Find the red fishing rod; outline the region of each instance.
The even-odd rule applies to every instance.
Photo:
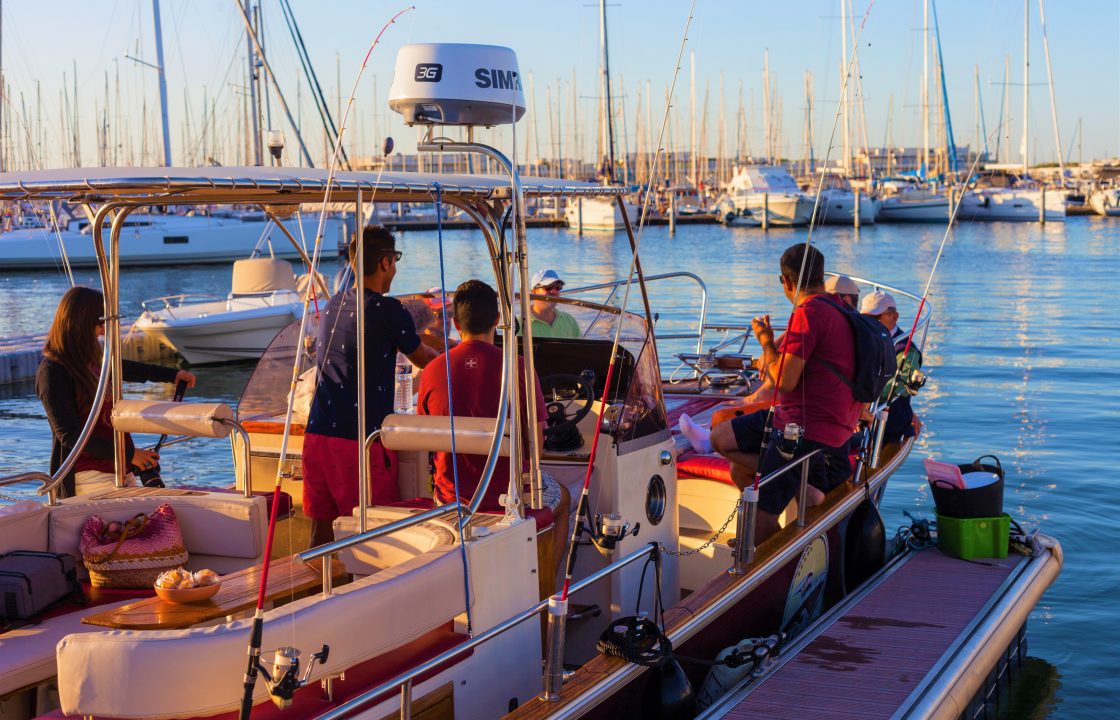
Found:
[[[296,357],[293,367],[290,395],[275,484],[272,496],[272,504],[267,532],[261,577],[249,643],[247,666],[244,681],[244,689],[239,715],[239,720],[248,720],[251,716],[256,679],[261,668],[259,662],[263,637],[263,616],[281,489],[290,430],[295,392],[305,350],[302,340],[306,334],[309,298],[305,297]],[[351,93],[334,148],[327,179],[323,207],[320,216],[311,267],[312,279],[320,257],[324,223],[344,133],[359,81],[374,50],[380,42],[385,31],[401,16],[415,7],[411,6],[396,13],[382,27],[364,57]],[[325,661],[327,649],[325,645],[323,650],[315,655],[321,662]],[[278,683],[293,676],[287,675],[283,678],[269,678],[270,683]],[[283,690],[293,692],[298,685]],[[315,296],[313,281],[310,296]],[[330,558],[326,557],[322,561],[329,564]]]

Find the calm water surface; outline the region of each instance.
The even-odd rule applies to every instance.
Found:
[[[1114,485],[1120,429],[1115,390],[1120,386],[1120,322],[1110,290],[1120,276],[1120,224],[1101,218],[1071,218],[1066,223],[965,225],[955,229],[930,292],[934,318],[925,353],[930,380],[915,403],[927,426],[913,455],[889,483],[882,511],[888,523],[903,523],[903,510],[930,517],[933,510],[919,462],[927,455],[960,463],[989,452],[1000,456],[1008,473],[1005,509],[1027,528],[1040,526],[1061,540],[1067,560],[1062,574],[1031,616],[1030,663],[1015,716],[1058,718],[1115,717],[1119,698],[1114,661],[1120,641],[1120,565],[1114,560],[1111,533],[1120,529],[1120,493]],[[672,238],[664,227],[649,228],[642,239],[642,263],[647,274],[685,270],[701,275],[709,287],[709,321],[748,322],[751,316],[768,311],[783,319],[790,311],[777,283],[777,259],[788,244],[804,240],[804,231],[726,229],[716,226],[682,226]],[[814,232],[830,269],[879,280],[921,294],[944,230],[939,227],[883,225],[863,229],[825,228]],[[624,236],[575,235],[564,230],[530,232],[532,267],[555,267],[571,286],[607,281],[624,274],[630,256]],[[0,388],[0,473],[46,468],[51,437],[32,387]],[[57,272],[0,276],[0,338],[46,329],[65,284]],[[144,298],[183,292],[226,294],[229,286],[229,265],[125,270],[122,297],[125,313],[134,318]],[[228,444],[195,439],[164,452],[165,474],[185,482],[230,484]],[[421,291],[440,282],[436,233],[404,234],[398,246],[405,252],[393,290]],[[695,323],[700,303],[695,285],[673,280],[651,286],[652,304],[661,333],[682,332]],[[454,231],[443,236],[449,287],[471,277],[489,278],[490,268],[478,232]],[[194,398],[235,402],[251,370],[247,365],[202,370]],[[676,367],[672,354],[688,344],[661,343],[663,374]],[[164,386],[132,389],[157,398],[168,393]],[[913,318],[914,305],[899,301],[904,325]],[[78,282],[97,284],[93,273],[82,271]],[[10,495],[30,496],[29,490],[17,487]]]

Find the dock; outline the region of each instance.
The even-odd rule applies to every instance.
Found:
[[[42,348],[46,339],[46,332],[39,334],[28,335],[5,339],[0,339],[0,386],[34,381],[37,369],[42,357]],[[177,360],[179,355],[155,339],[138,330],[133,330],[131,325],[122,326],[123,339],[122,343],[123,355],[125,359],[156,363],[164,363]]]
[[[772,720],[795,717],[801,720],[865,720],[872,718],[931,718],[992,717],[987,711],[1016,672],[1026,654],[1026,619],[1039,597],[1057,575],[1061,565],[1061,547],[1054,545],[1033,556],[1012,553],[1006,558],[968,561],[952,558],[933,548],[901,555],[862,588],[836,606],[782,651],[781,657],[761,677],[733,689],[697,718]]]

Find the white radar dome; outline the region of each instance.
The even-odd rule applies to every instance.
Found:
[[[512,49],[498,46],[465,44],[422,43],[406,45],[399,50],[389,100],[389,108],[401,114],[407,124],[475,125],[488,126],[515,123],[525,113],[525,102],[516,54]]]

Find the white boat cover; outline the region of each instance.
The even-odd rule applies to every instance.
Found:
[[[231,292],[236,295],[241,294],[266,293],[281,290],[296,291],[296,280],[290,263],[282,259],[263,258],[248,258],[235,261],[233,265]]]
[[[120,400],[115,404],[112,414],[112,421],[115,429],[123,432],[180,435],[199,437],[224,438],[231,432],[232,426],[228,423],[233,417],[233,409],[223,403],[191,403],[137,400]]]

